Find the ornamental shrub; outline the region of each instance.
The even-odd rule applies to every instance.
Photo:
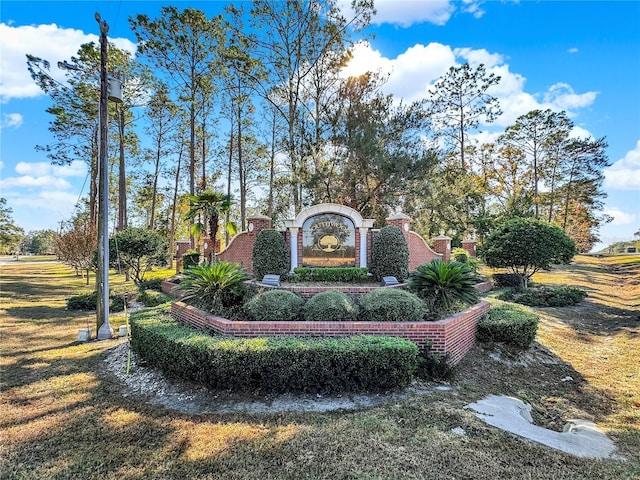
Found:
[[[142,290],[138,293],[137,300],[143,304],[147,307],[154,307],[171,301],[171,298],[161,292],[154,290]]]
[[[421,265],[412,271],[407,282],[410,289],[429,304],[434,310],[446,312],[451,310],[452,306],[457,302],[470,305],[476,303],[479,295],[475,287],[476,281],[476,274],[468,265],[455,261],[443,261],[439,258]]]
[[[379,281],[386,276],[393,276],[400,282],[404,282],[409,273],[409,252],[406,240],[401,230],[395,226],[389,225],[382,228],[374,237],[372,245],[370,271],[373,276],[374,280]]]
[[[499,274],[493,274],[492,277],[494,284],[495,288],[502,288],[506,287],[516,289],[518,290],[524,288],[524,279],[521,275],[513,273],[501,273]]]
[[[306,338],[280,337],[239,339],[208,335],[202,332],[179,324],[165,312],[166,307],[162,306],[154,309],[143,309],[131,315],[131,346],[145,361],[161,369],[168,375],[200,383],[209,388],[239,391],[280,393],[287,392],[343,392],[382,391],[404,387],[410,384],[417,369],[418,348],[413,342],[399,338],[379,336],[361,336],[334,338]]]
[[[508,268],[514,273],[520,275],[524,278],[524,288],[527,288],[527,281],[539,270],[551,270],[553,264],[569,264],[576,252],[575,242],[557,225],[532,218],[514,218],[501,223],[488,237],[483,244],[483,254],[486,265],[493,268]]]
[[[70,297],[67,300],[67,310],[78,310],[95,311],[97,307],[97,294],[95,291],[91,293],[83,294]],[[116,295],[112,295],[110,298],[110,303],[109,310],[112,312],[119,312],[124,310],[124,300],[122,296]]]
[[[259,232],[254,243],[252,253],[252,263],[254,276],[257,280],[261,280],[266,274],[275,275],[286,276],[290,267],[290,254],[283,235],[279,232],[273,229],[264,229]]]
[[[245,304],[245,311],[254,319],[260,321],[287,321],[298,320],[302,306],[304,305],[304,299],[292,292],[287,290],[268,290],[256,295]]]
[[[424,302],[415,295],[407,291],[396,288],[381,288],[372,291],[362,296],[359,301],[361,309],[360,314],[360,318],[365,321],[384,322],[415,322],[423,320],[426,313],[426,308]]]
[[[291,280],[295,282],[315,281],[324,282],[334,282],[355,283],[364,281],[368,279],[368,269],[365,267],[362,268],[358,267],[298,267],[294,269],[294,275]]]
[[[509,291],[498,298],[502,300],[506,300],[520,304],[529,306],[542,307],[562,307],[571,306],[581,302],[587,295],[587,291],[573,287],[564,286],[558,287],[541,286],[539,287],[531,287],[522,291],[519,290]]]
[[[524,349],[528,348],[534,342],[537,331],[539,319],[538,315],[526,308],[509,303],[503,303],[492,307],[488,315],[479,320],[477,328],[477,339],[482,342],[502,342],[514,345]]]
[[[140,285],[145,279],[145,275],[155,266],[167,263],[168,255],[168,247],[166,239],[157,232],[146,228],[141,228],[129,227],[117,233],[109,239],[109,253],[112,263],[122,268],[131,275],[136,285]]]
[[[451,377],[454,372],[454,368],[451,363],[451,357],[449,353],[442,353],[433,351],[433,342],[427,340],[422,348],[419,349],[417,374],[420,378],[437,381],[445,380]]]
[[[245,287],[243,283],[248,277],[243,268],[237,263],[225,262],[215,262],[217,263],[199,265],[185,271],[180,283],[173,289],[181,294],[182,300],[189,301],[202,308],[211,311],[219,304],[225,307],[235,305],[241,302]]]
[[[303,319],[307,321],[353,321],[357,320],[359,311],[358,305],[347,295],[337,290],[331,290],[316,294],[307,301],[302,310]]]

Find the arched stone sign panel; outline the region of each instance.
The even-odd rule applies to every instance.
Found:
[[[325,262],[322,266],[339,266],[340,260],[340,255],[344,254],[345,264],[352,266],[367,267],[367,239],[369,230],[373,227],[374,219],[363,219],[359,212],[347,206],[335,204],[318,204],[300,212],[295,219],[285,221],[285,225],[289,231],[291,259],[291,271],[305,262],[310,266],[315,263],[319,266],[320,261],[313,258],[312,252],[315,244],[317,256],[321,258],[319,250],[324,250],[325,258],[332,261]],[[307,232],[305,237],[305,227]]]
[[[342,215],[330,212],[325,212],[307,218],[304,222],[302,228],[302,267],[356,267],[356,234],[354,222],[349,218]]]

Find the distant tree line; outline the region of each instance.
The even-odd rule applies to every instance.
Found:
[[[256,0],[227,5],[223,14],[210,18],[195,8],[163,7],[157,19],[138,14],[128,19],[139,44],[136,56],[109,45],[109,71],[125,77],[124,103],[109,105],[112,223],[119,232],[136,225],[160,232],[174,251],[175,239],[190,238],[194,248],[199,240],[192,225],[210,225],[210,215],[244,230],[249,214],[269,214],[276,226],[308,205],[326,201],[347,205],[380,222],[398,207],[413,217],[415,229],[427,238],[444,231],[457,242],[474,233],[481,242],[504,220],[515,217],[531,217],[557,223],[575,242],[580,251],[589,251],[598,240],[598,227],[611,219],[602,213],[604,168],[609,165],[606,139],[577,138],[567,113],[536,109],[521,116],[492,143],[480,145],[473,135],[502,114],[498,100],[489,93],[501,78],[486,71],[485,66],[454,65],[433,85],[425,99],[409,103],[382,92],[386,77],[375,72],[347,78],[342,72],[352,55],[353,44],[363,36],[374,12],[373,1],[356,0],[348,17],[339,9],[337,0],[313,1]],[[92,230],[96,220],[96,167],[98,136],[98,81],[99,46],[88,42],[70,60],[78,69],[69,70],[65,86],[50,77],[50,61],[27,54],[27,66],[34,80],[52,99],[50,129],[56,141],[40,147],[54,163],[86,162],[92,179],[85,200],[65,228]],[[216,191],[233,201],[228,209],[193,211],[198,197]],[[210,227],[225,243],[230,229]]]

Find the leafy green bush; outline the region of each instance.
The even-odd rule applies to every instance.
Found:
[[[198,265],[200,261],[200,252],[193,250],[187,250],[182,257],[182,265],[183,271],[194,267]]]
[[[493,274],[492,277],[495,288],[502,288],[507,287],[517,289],[522,289],[525,283],[524,279],[521,275],[513,273],[502,273],[498,274]]]
[[[185,271],[183,277],[174,290],[182,293],[181,300],[187,301],[210,311],[218,304],[227,307],[241,303],[245,287],[243,282],[249,277],[238,263],[224,262],[199,265]]]
[[[256,320],[263,321],[290,321],[299,319],[301,309],[304,304],[304,299],[292,292],[287,290],[268,290],[256,295],[245,304],[245,309],[250,316]]]
[[[307,321],[353,321],[357,320],[359,310],[358,307],[350,297],[339,291],[331,290],[316,294],[307,301],[303,308],[303,319]]]
[[[316,281],[355,283],[364,281],[368,279],[368,270],[366,267],[362,268],[358,267],[298,267],[294,269],[294,276],[291,280],[295,282]]]
[[[78,295],[67,298],[67,310],[78,310],[95,311],[97,307],[97,294],[95,291],[91,293]],[[110,305],[109,310],[113,312],[119,312],[124,310],[124,300],[122,296],[115,295],[110,297]]]
[[[279,232],[273,229],[264,229],[259,232],[254,243],[252,253],[252,258],[253,274],[256,279],[261,280],[265,275],[270,274],[284,276],[288,274],[290,266],[290,257],[289,250],[283,235]]]
[[[117,233],[109,239],[109,254],[113,264],[123,268],[132,276],[136,285],[140,285],[144,280],[146,273],[150,271],[152,267],[161,264],[166,264],[168,257],[168,248],[167,241],[158,232],[144,228],[129,227]]]
[[[499,297],[502,300],[506,300],[529,306],[542,307],[560,307],[571,306],[581,302],[587,295],[586,291],[573,287],[564,286],[560,287],[553,287],[542,286],[538,287],[531,287],[524,290],[508,291]]]
[[[537,332],[539,317],[533,312],[523,307],[508,303],[504,303],[492,307],[488,315],[479,320],[477,330],[477,339],[482,342],[502,342],[514,345],[524,349],[528,348],[534,341]]]
[[[423,320],[426,313],[426,308],[424,302],[415,295],[409,292],[395,288],[381,288],[372,291],[362,296],[359,300],[359,304],[361,308],[360,315],[361,319],[367,321],[382,322],[389,321],[394,322],[399,321],[414,322]]]
[[[454,368],[450,361],[450,355],[448,352],[443,354],[442,353],[433,351],[433,342],[426,341],[424,346],[419,349],[418,364],[417,374],[420,378],[438,381],[444,380],[450,378],[454,372]]]
[[[524,279],[524,286],[526,289],[528,279],[539,270],[551,270],[553,264],[569,264],[576,252],[575,242],[557,225],[532,218],[512,218],[500,224],[486,239],[483,246],[483,255],[486,265],[493,268],[509,268],[514,273],[521,275]]]
[[[413,342],[393,337],[359,336],[340,338],[307,338],[278,337],[247,339],[234,339],[210,336],[202,332],[180,325],[164,312],[166,307],[136,311],[131,318],[131,347],[148,362],[163,370],[169,375],[200,383],[210,388],[238,391],[260,391],[277,393],[293,391],[315,392],[381,391],[407,386],[412,380],[417,367],[417,347]]]
[[[165,303],[171,301],[171,298],[164,294],[155,290],[142,290],[138,293],[137,300],[142,303],[147,307],[155,307]]]
[[[456,261],[445,262],[440,259],[435,259],[429,263],[422,264],[411,273],[407,281],[409,288],[428,303],[434,310],[447,312],[451,310],[455,302],[471,305],[477,302],[479,295],[475,287],[476,281],[476,274],[469,266]]]
[[[403,282],[408,276],[409,254],[407,242],[401,230],[397,226],[387,225],[381,229],[374,237],[372,245],[370,271],[372,273],[374,280],[379,281],[386,276],[394,276],[399,282]]]
[[[460,262],[461,263],[468,263],[470,257],[468,252],[464,249],[459,247],[455,247],[451,253],[451,257],[456,261]]]
[[[162,278],[155,278],[148,280],[142,281],[138,286],[139,290],[143,291],[144,290],[151,290],[159,292],[163,291],[162,290],[162,282],[165,280]]]

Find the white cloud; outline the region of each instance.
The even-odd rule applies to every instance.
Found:
[[[9,113],[2,115],[2,121],[0,125],[1,128],[9,127],[13,127],[18,128],[22,125],[24,120],[22,115],[18,113]]]
[[[501,77],[500,83],[488,91],[498,98],[503,114],[494,122],[495,127],[504,128],[514,123],[518,117],[534,109],[550,109],[554,111],[566,111],[569,116],[576,116],[576,111],[590,105],[596,100],[597,92],[576,93],[570,85],[560,82],[553,85],[546,91],[529,93],[525,91],[526,77],[511,70],[503,55],[490,52],[484,49],[457,48],[433,42],[427,45],[416,44],[393,59],[384,57],[379,51],[373,50],[370,44],[362,43],[354,52],[355,57],[352,63],[359,66],[357,74],[380,69],[386,72],[391,72],[388,81],[383,88],[384,92],[393,94],[407,101],[414,101],[426,97],[429,87],[443,75],[450,67],[466,62],[475,67],[481,63],[485,65],[487,72]],[[589,132],[580,128],[574,134],[590,138]]]
[[[603,213],[611,216],[613,219],[610,225],[616,226],[631,225],[635,225],[640,218],[637,214],[633,213],[627,213],[615,207],[609,208],[603,208]]]
[[[485,49],[473,49],[466,47],[468,48],[456,48],[454,51],[455,56],[466,59],[471,67],[476,68],[481,64],[484,64],[487,69],[501,65],[504,61],[504,57],[499,54],[491,54]]]
[[[0,185],[3,189],[22,188],[32,188],[36,187],[43,188],[66,189],[71,187],[70,183],[64,179],[51,176],[40,176],[36,177],[28,175],[24,175],[19,177],[12,177],[6,178],[0,181]]]
[[[39,177],[45,176],[64,177],[80,177],[86,175],[87,169],[86,163],[78,162],[74,162],[69,165],[56,165],[46,162],[18,162],[15,167],[15,172],[21,175]]]
[[[410,0],[376,0],[375,5],[377,13],[372,22],[375,24],[389,23],[403,27],[407,27],[413,24],[427,22],[439,25],[444,25],[449,19],[455,10],[455,7],[447,0],[414,1]]]
[[[572,53],[578,53],[579,51],[579,49],[575,47],[571,47],[573,48],[568,49],[568,53],[574,54]]]
[[[605,187],[614,189],[627,190],[640,190],[640,140],[638,140],[635,148],[626,153],[626,155],[604,171],[605,175]],[[640,198],[640,193],[637,194]],[[640,203],[640,199],[637,201]]]
[[[464,5],[463,10],[464,12],[472,14],[474,18],[479,19],[484,15],[485,11],[480,8],[480,3],[473,0],[463,0]]]
[[[53,191],[45,190],[33,195],[26,195],[12,198],[12,204],[21,207],[25,207],[40,210],[44,210],[58,213],[61,218],[68,218],[74,210],[78,199],[77,194],[61,191]],[[50,219],[45,222],[51,223]]]
[[[26,66],[26,54],[30,54],[50,61],[52,66],[50,72],[53,78],[64,83],[65,72],[56,67],[57,62],[68,59],[77,54],[81,44],[90,42],[99,43],[99,37],[95,34],[86,34],[80,30],[60,27],[55,24],[42,25],[15,26],[0,22],[0,38],[2,38],[2,56],[0,62],[0,100],[4,103],[13,98],[25,98],[36,97],[43,94],[41,90],[31,78]],[[118,47],[135,53],[136,49],[134,44],[127,39],[108,39]]]
[[[365,41],[356,43],[351,50],[353,56],[349,63],[342,69],[342,73],[345,77],[354,76],[358,76],[370,71],[378,72],[389,74],[393,69],[392,62],[381,55],[380,51],[372,49],[371,45]]]
[[[556,83],[549,88],[547,92],[544,93],[543,98],[544,103],[566,111],[569,113],[578,108],[582,108],[590,105],[594,102],[598,92],[587,92],[583,94],[576,94],[570,85],[563,83]]]
[[[44,162],[18,162],[15,167],[15,172],[21,175],[42,176],[51,174],[52,167],[50,163]]]

